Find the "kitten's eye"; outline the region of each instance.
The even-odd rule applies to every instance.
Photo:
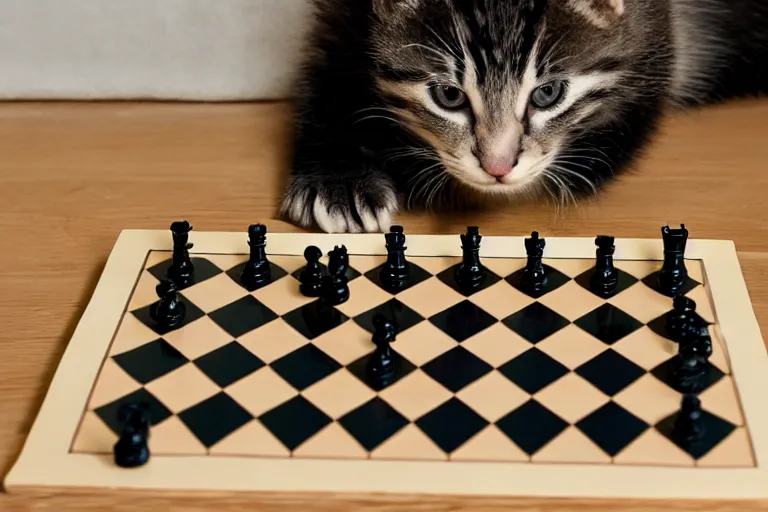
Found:
[[[446,110],[461,110],[466,106],[467,100],[465,93],[456,87],[439,85],[430,86],[430,94],[437,105]]]
[[[533,106],[539,109],[545,109],[550,108],[557,104],[562,98],[565,90],[565,86],[563,82],[559,80],[554,81],[541,86],[534,90],[531,95],[531,102]]]

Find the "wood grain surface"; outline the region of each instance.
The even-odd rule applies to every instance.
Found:
[[[121,228],[166,229],[172,220],[187,218],[200,230],[242,230],[252,222],[267,222],[272,231],[297,231],[293,226],[274,220],[289,151],[290,107],[286,104],[211,105],[108,103],[90,104],[23,103],[0,105],[0,388],[0,469],[3,478],[17,457],[61,355]],[[765,197],[768,181],[768,100],[737,103],[668,118],[656,140],[634,171],[604,193],[599,200],[566,212],[532,204],[448,215],[402,214],[396,220],[412,233],[459,233],[469,224],[480,226],[484,234],[520,235],[537,229],[544,236],[593,236],[600,233],[623,237],[658,237],[661,225],[686,223],[693,237],[732,239],[737,245],[747,283],[762,330],[768,330],[768,207]],[[41,491],[30,495],[0,494],[0,510],[107,510],[228,511],[251,510],[342,511],[555,510],[576,511],[723,510],[765,510],[768,503],[626,502],[592,502],[529,500],[473,500],[441,498],[362,496],[185,496],[90,492],[59,494]]]

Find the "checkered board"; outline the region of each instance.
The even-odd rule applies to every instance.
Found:
[[[652,289],[663,259],[662,240],[616,239],[615,265],[620,271],[619,291],[607,300],[590,293],[587,283],[595,261],[595,238],[547,238],[544,263],[548,266],[549,285],[534,298],[516,288],[516,278],[527,261],[522,237],[483,237],[480,255],[490,274],[481,288],[467,295],[453,281],[453,268],[462,260],[459,236],[409,235],[406,255],[412,266],[408,288],[394,295],[379,287],[378,270],[387,258],[383,235],[268,234],[267,251],[272,267],[272,284],[250,292],[239,283],[238,274],[248,257],[247,236],[242,233],[191,232],[195,282],[180,291],[188,311],[182,326],[169,331],[158,328],[149,315],[149,307],[157,298],[155,287],[170,265],[172,240],[168,231],[126,231],[121,234],[93,296],[68,347],[20,457],[6,481],[7,488],[46,487],[124,488],[196,491],[360,492],[507,496],[657,498],[747,498],[768,496],[768,413],[763,396],[768,386],[768,360],[732,242],[690,239],[686,254],[689,279],[684,292],[696,301],[698,314],[709,323],[714,349],[700,397],[704,411],[705,440],[689,451],[672,442],[670,434],[682,397],[669,378],[676,347],[665,328],[664,318],[673,301]],[[318,245],[324,253],[343,243],[350,253],[349,301],[331,308],[298,292],[305,247]],[[120,431],[116,412],[121,403],[138,400],[151,405],[150,462],[141,468],[125,469],[115,466],[111,453]],[[367,378],[366,363],[374,349],[372,317],[381,312],[394,322],[398,335],[392,346],[399,366],[394,381],[382,389]]]

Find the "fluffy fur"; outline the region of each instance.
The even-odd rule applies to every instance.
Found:
[[[417,206],[458,207],[461,199],[484,202],[491,198],[552,197],[559,202],[572,202],[596,193],[630,166],[651,139],[666,106],[687,108],[768,91],[768,1],[757,0],[315,0],[316,16],[297,92],[293,163],[280,213],[291,222],[329,232],[381,231],[387,229],[398,208]]]

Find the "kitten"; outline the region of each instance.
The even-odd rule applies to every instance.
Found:
[[[628,167],[648,143],[666,106],[690,107],[768,91],[768,0],[314,0],[316,15],[297,93],[293,163],[280,213],[291,222],[329,232],[385,231],[401,205],[455,204],[466,195],[484,200],[549,194],[561,201],[573,201],[594,194]]]

